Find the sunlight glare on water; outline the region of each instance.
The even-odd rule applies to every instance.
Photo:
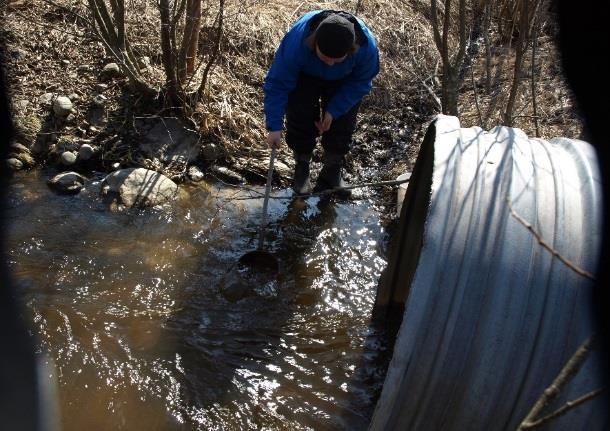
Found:
[[[188,186],[189,199],[173,205],[168,212],[155,209],[112,213],[91,193],[60,197],[48,189],[42,172],[14,178],[9,197],[9,265],[32,326],[38,352],[47,352],[56,367],[62,429],[262,429],[366,429],[383,376],[374,359],[385,348],[370,320],[378,279],[386,263],[381,250],[385,234],[370,202],[334,203],[311,198],[307,202],[271,199],[265,248],[279,258],[280,272],[276,279],[246,286],[243,297],[228,299],[222,291],[240,256],[256,248],[262,199],[249,199],[246,191],[213,185]],[[273,192],[279,198],[289,196],[288,190]]]

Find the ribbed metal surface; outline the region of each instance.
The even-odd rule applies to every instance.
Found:
[[[594,273],[601,237],[601,194],[595,152],[586,142],[564,139],[543,140],[529,138],[519,129],[499,127],[487,132],[477,128],[462,129],[456,117],[439,116],[436,121],[431,199],[427,214],[420,257],[408,296],[391,363],[370,430],[494,430],[515,429],[539,396],[582,342],[592,334],[590,294],[592,281],[568,266],[540,244],[539,237],[576,268]],[[603,429],[605,403],[594,399],[553,422],[547,430]],[[596,364],[599,359],[595,351],[580,372],[560,397],[557,406],[600,387]],[[531,224],[534,234],[524,223]]]

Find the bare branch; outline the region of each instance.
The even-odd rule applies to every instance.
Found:
[[[533,228],[533,226],[520,216],[513,208],[511,204],[510,199],[507,198],[507,203],[511,214],[514,218],[531,232],[541,246],[546,249],[569,268],[578,274],[595,281],[594,275],[580,268],[576,265],[564,257],[556,250],[544,240],[540,234]]]
[[[529,412],[519,426],[518,430],[523,430],[528,429],[536,418],[550,402],[554,400],[564,387],[580,369],[587,358],[592,348],[594,341],[594,335],[585,340],[564,366],[558,375],[548,388],[545,389],[543,393]]]
[[[535,127],[535,131],[536,137],[540,137],[540,133],[539,126],[537,105],[536,88],[536,55],[537,43],[538,39],[539,27],[535,23],[538,21],[536,17],[533,18],[535,22],[533,26],[531,66],[531,82],[532,104],[534,123]]]
[[[471,69],[471,77],[475,102],[476,109],[478,114],[479,124],[483,124],[483,122],[481,110],[479,104],[478,96],[476,87],[476,83],[474,73],[474,67],[471,66],[470,71]]]
[[[223,20],[225,4],[225,0],[220,0],[219,4],[218,21],[217,34],[215,46],[214,51],[210,56],[209,60],[204,70],[202,80],[199,87],[196,97],[200,100],[203,96],[208,79],[208,75],[220,52],[220,49],[223,31]]]
[[[431,21],[433,30],[434,40],[438,50],[442,58],[443,48],[443,44],[441,40],[441,36],[439,30],[438,19],[437,0],[431,0]]]
[[[590,392],[574,400],[569,401],[560,408],[548,415],[544,416],[544,417],[533,422],[526,423],[522,424],[521,428],[525,430],[530,430],[541,426],[552,420],[565,414],[569,411],[586,402],[593,399],[602,393],[604,391],[603,387],[598,389]]]
[[[463,62],[466,49],[467,40],[466,31],[466,0],[459,0],[459,15],[458,19],[459,27],[459,46],[457,55],[454,60],[453,66],[458,70],[461,66],[462,62]]]
[[[445,0],[444,19],[443,26],[442,43],[442,47],[443,51],[441,53],[443,61],[446,66],[450,66],[450,61],[448,52],[449,48],[448,46],[449,44],[448,38],[449,34],[449,28],[451,5],[451,0]]]

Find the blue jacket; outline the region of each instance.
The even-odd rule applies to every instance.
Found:
[[[357,42],[359,34],[361,39],[360,48],[340,63],[329,66],[322,62],[306,42],[307,37],[315,30],[314,25],[310,25],[310,21],[323,11],[318,10],[307,13],[298,20],[284,37],[277,51],[264,83],[264,106],[266,121],[266,126],[269,131],[278,131],[283,129],[283,121],[289,94],[296,87],[300,72],[326,80],[334,80],[345,79],[343,84],[331,99],[326,110],[336,119],[347,112],[360,101],[372,89],[372,81],[379,71],[379,57],[377,45],[374,36],[361,20],[357,19],[361,32],[356,28]]]

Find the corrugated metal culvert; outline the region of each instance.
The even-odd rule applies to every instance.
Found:
[[[519,129],[499,127],[487,132],[479,128],[462,129],[456,117],[439,116],[428,130],[407,191],[390,262],[382,278],[377,301],[378,310],[398,309],[403,316],[383,389],[371,425],[370,430],[514,430],[582,342],[593,334],[590,296],[601,239],[601,192],[595,151],[585,142],[566,139],[545,140],[529,138]],[[583,430],[605,429],[604,400],[597,398],[570,411],[540,429]],[[558,407],[600,387],[598,355],[595,350],[552,406]]]

